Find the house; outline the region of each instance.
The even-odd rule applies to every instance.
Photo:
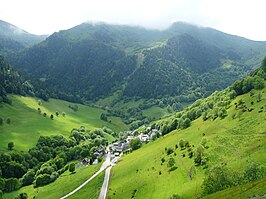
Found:
[[[150,139],[149,135],[141,133],[138,137],[142,142],[145,142],[150,140]]]
[[[129,141],[138,137],[135,136],[129,136],[126,138],[126,142],[128,143],[131,142]]]
[[[116,142],[114,143],[110,145],[109,144],[109,149],[112,151],[117,151],[122,152],[123,151],[122,144],[121,142]]]
[[[85,158],[80,162],[84,165],[89,165],[90,163],[90,159],[86,158]]]

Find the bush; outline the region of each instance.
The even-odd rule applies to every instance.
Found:
[[[129,142],[130,148],[132,148],[132,150],[135,150],[141,147],[142,145],[142,144],[139,138],[134,139],[130,140],[130,144]]]
[[[173,167],[175,164],[176,163],[173,157],[170,157],[167,164],[167,167]]]
[[[9,124],[11,123],[11,119],[9,118],[7,118],[6,123]]]
[[[168,148],[167,151],[167,155],[169,155],[173,153],[175,151],[171,148]]]
[[[253,162],[249,164],[244,171],[243,176],[245,181],[247,182],[251,182],[264,178],[266,175],[266,171],[264,167],[260,165]]]
[[[69,171],[72,173],[76,172],[75,171],[75,163],[71,163],[69,166]]]
[[[16,178],[9,178],[5,180],[5,191],[7,192],[11,192],[20,188],[20,183],[18,179]]]
[[[37,176],[35,183],[36,188],[37,187],[45,185],[50,183],[50,175],[48,174],[39,174],[41,175]]]
[[[56,172],[53,172],[50,176],[50,182],[54,182],[59,176],[60,175]]]
[[[14,147],[14,142],[9,142],[8,145],[8,150],[12,150]]]
[[[35,174],[34,170],[30,170],[32,169],[28,170],[26,174],[23,175],[25,176],[23,176],[21,181],[23,186],[26,186],[32,184],[34,180]]]
[[[16,199],[27,199],[28,197],[27,193],[21,193],[16,197],[14,198]]]
[[[209,194],[229,188],[235,184],[231,178],[231,174],[227,168],[220,166],[215,166],[207,172],[207,174],[203,182],[203,186],[202,184],[203,190],[203,194]]]

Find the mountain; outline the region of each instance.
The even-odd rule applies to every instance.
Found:
[[[183,111],[164,119],[153,122],[149,127],[145,126],[138,129],[138,133],[148,134],[159,130],[163,135],[154,134],[152,141],[135,151],[126,152],[116,166],[112,168],[108,191],[108,198],[116,199],[123,198],[193,198],[251,198],[255,195],[259,197],[264,195],[266,190],[265,149],[266,140],[265,136],[266,112],[266,59],[264,59],[264,71],[260,68],[247,77],[237,81],[223,91],[215,92],[209,97],[198,100]]]
[[[10,63],[6,61],[4,57],[0,55],[0,107],[2,102],[11,104],[13,102],[8,98],[8,94],[15,94],[23,96],[27,95],[28,96],[36,96],[45,100],[47,100],[47,96],[46,96],[49,91],[45,90],[45,88],[40,81],[30,77],[26,74],[20,71],[19,71],[10,65]]]
[[[4,21],[0,20],[0,53],[3,55],[7,55],[7,57],[10,53],[17,52],[27,47],[31,46],[40,42],[44,40],[47,36],[45,35],[37,35],[31,34],[27,32],[16,26]]]
[[[31,46],[40,42],[44,40],[47,36],[48,35],[36,35],[29,33],[22,29],[16,26],[4,21],[0,20],[0,36],[17,42],[26,47]]]
[[[251,70],[258,66],[266,52],[266,42],[258,42],[231,35],[209,28],[203,28],[180,22],[162,31],[129,26],[111,25],[103,23],[94,24],[90,23],[84,23],[73,28],[55,33],[42,42],[24,51],[11,59],[14,66],[19,67],[45,82],[47,86],[59,93],[60,98],[85,102],[89,100],[95,101],[112,95],[119,91],[120,100],[125,98],[136,99],[163,99],[167,97],[174,97],[177,102],[192,101],[203,96],[207,96],[214,91],[222,89]]]

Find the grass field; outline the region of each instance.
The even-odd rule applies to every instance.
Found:
[[[55,182],[42,187],[34,188],[33,185],[27,186],[13,192],[4,194],[3,199],[12,199],[20,193],[24,192],[28,194],[28,198],[32,198],[34,197],[37,199],[58,199],[72,191],[79,186],[88,179],[96,172],[98,171],[101,165],[102,164],[96,164],[98,165],[94,165],[86,167],[77,168],[75,174],[71,174],[68,170],[60,176]],[[95,189],[99,187],[100,179],[98,177],[97,181],[95,178],[94,180],[90,182],[93,187]],[[91,190],[85,190],[84,193],[87,193],[93,195],[94,191],[90,189]],[[79,190],[83,193],[83,189]],[[85,185],[88,186],[90,185]]]
[[[264,196],[266,193],[266,179],[262,179],[255,182],[250,183],[243,185],[235,187],[221,191],[217,192],[206,197],[203,198],[205,199],[225,199],[223,198],[232,199],[237,199],[248,198],[258,196]]]
[[[198,148],[204,133],[207,140],[207,148],[204,152],[209,159],[207,164],[209,168],[214,165],[225,165],[229,168],[241,171],[248,163],[253,161],[266,166],[266,88],[262,91],[258,91],[254,91],[254,96],[250,97],[249,93],[238,97],[231,103],[231,107],[227,110],[229,115],[223,119],[210,120],[204,121],[200,118],[192,122],[191,127],[184,130],[176,130],[169,134],[155,141],[148,143],[138,150],[121,158],[119,163],[112,170],[108,195],[108,199],[117,199],[132,198],[136,199],[151,198],[169,199],[171,195],[177,194],[186,198],[196,198],[200,196],[202,192],[202,183],[207,169],[195,166],[194,161],[188,157],[187,150],[175,149],[175,145],[182,139],[189,141],[193,149]],[[255,109],[251,112],[242,112],[234,109],[234,103],[241,99],[247,103],[249,109],[253,100],[255,103],[251,106]],[[266,186],[265,181],[258,186],[250,187],[255,193],[266,194]],[[175,159],[177,169],[170,172],[167,163],[170,156]],[[165,151],[166,146],[174,149],[174,153],[168,156]],[[259,92],[263,95],[261,102],[256,102],[256,97]],[[245,195],[249,197],[254,194],[251,190]],[[162,164],[161,158],[165,158],[165,162]],[[227,198],[233,198],[229,193]],[[259,113],[260,109],[264,111]],[[215,196],[210,198],[217,198]]]
[[[167,108],[161,108],[158,106],[154,106],[150,108],[143,111],[143,115],[156,120],[160,119],[167,116],[167,115],[171,115],[170,114],[166,109]]]
[[[10,117],[11,123],[9,124],[5,123],[0,128],[0,150],[7,150],[7,144],[12,141],[15,145],[14,150],[23,150],[25,151],[34,146],[40,135],[46,136],[51,135],[60,134],[65,136],[69,136],[72,129],[84,126],[88,129],[93,129],[103,127],[105,126],[110,128],[115,131],[119,131],[127,129],[127,126],[122,122],[120,118],[112,117],[112,123],[105,122],[100,119],[100,115],[105,111],[101,109],[83,105],[77,103],[78,111],[74,111],[67,106],[71,105],[75,105],[75,104],[61,100],[51,99],[47,102],[41,102],[41,106],[38,105],[38,99],[29,97],[13,96],[9,96],[13,103],[10,105],[4,104],[4,106],[0,108],[0,116],[5,120]],[[41,109],[42,113],[47,113],[47,118],[37,112],[38,107]],[[54,120],[50,119],[50,114],[54,114]],[[61,114],[57,117],[55,114],[57,110]],[[62,112],[65,112],[65,117],[62,116]],[[109,135],[107,138],[112,139]]]
[[[100,173],[100,174],[87,184],[81,189],[74,194],[69,197],[69,199],[88,199],[97,199],[99,196],[101,189],[102,184],[104,180],[105,171],[104,173],[104,171]]]

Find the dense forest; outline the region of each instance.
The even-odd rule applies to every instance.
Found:
[[[41,80],[52,91],[51,96],[72,101],[81,102],[96,101],[111,95],[118,90],[122,92],[118,100],[127,98],[136,99],[140,98],[149,99],[162,99],[172,97],[180,97],[180,102],[193,101],[201,97],[206,96],[217,90],[223,89],[237,79],[258,66],[266,50],[264,42],[256,42],[230,35],[211,29],[202,28],[183,23],[175,23],[170,28],[163,31],[149,30],[138,27],[123,26],[103,24],[94,24],[84,23],[68,30],[60,31],[50,36],[44,41],[9,58],[12,64],[28,72],[34,77]]]
[[[24,96],[26,95],[29,96],[34,96],[39,97],[45,100],[49,99],[48,98],[48,90],[41,88],[44,88],[39,81],[35,80],[32,80],[32,78],[30,78],[24,73],[19,72],[8,63],[3,57],[4,56],[0,56],[0,105],[2,102],[7,103],[12,103],[8,98],[7,94],[16,94]]]

